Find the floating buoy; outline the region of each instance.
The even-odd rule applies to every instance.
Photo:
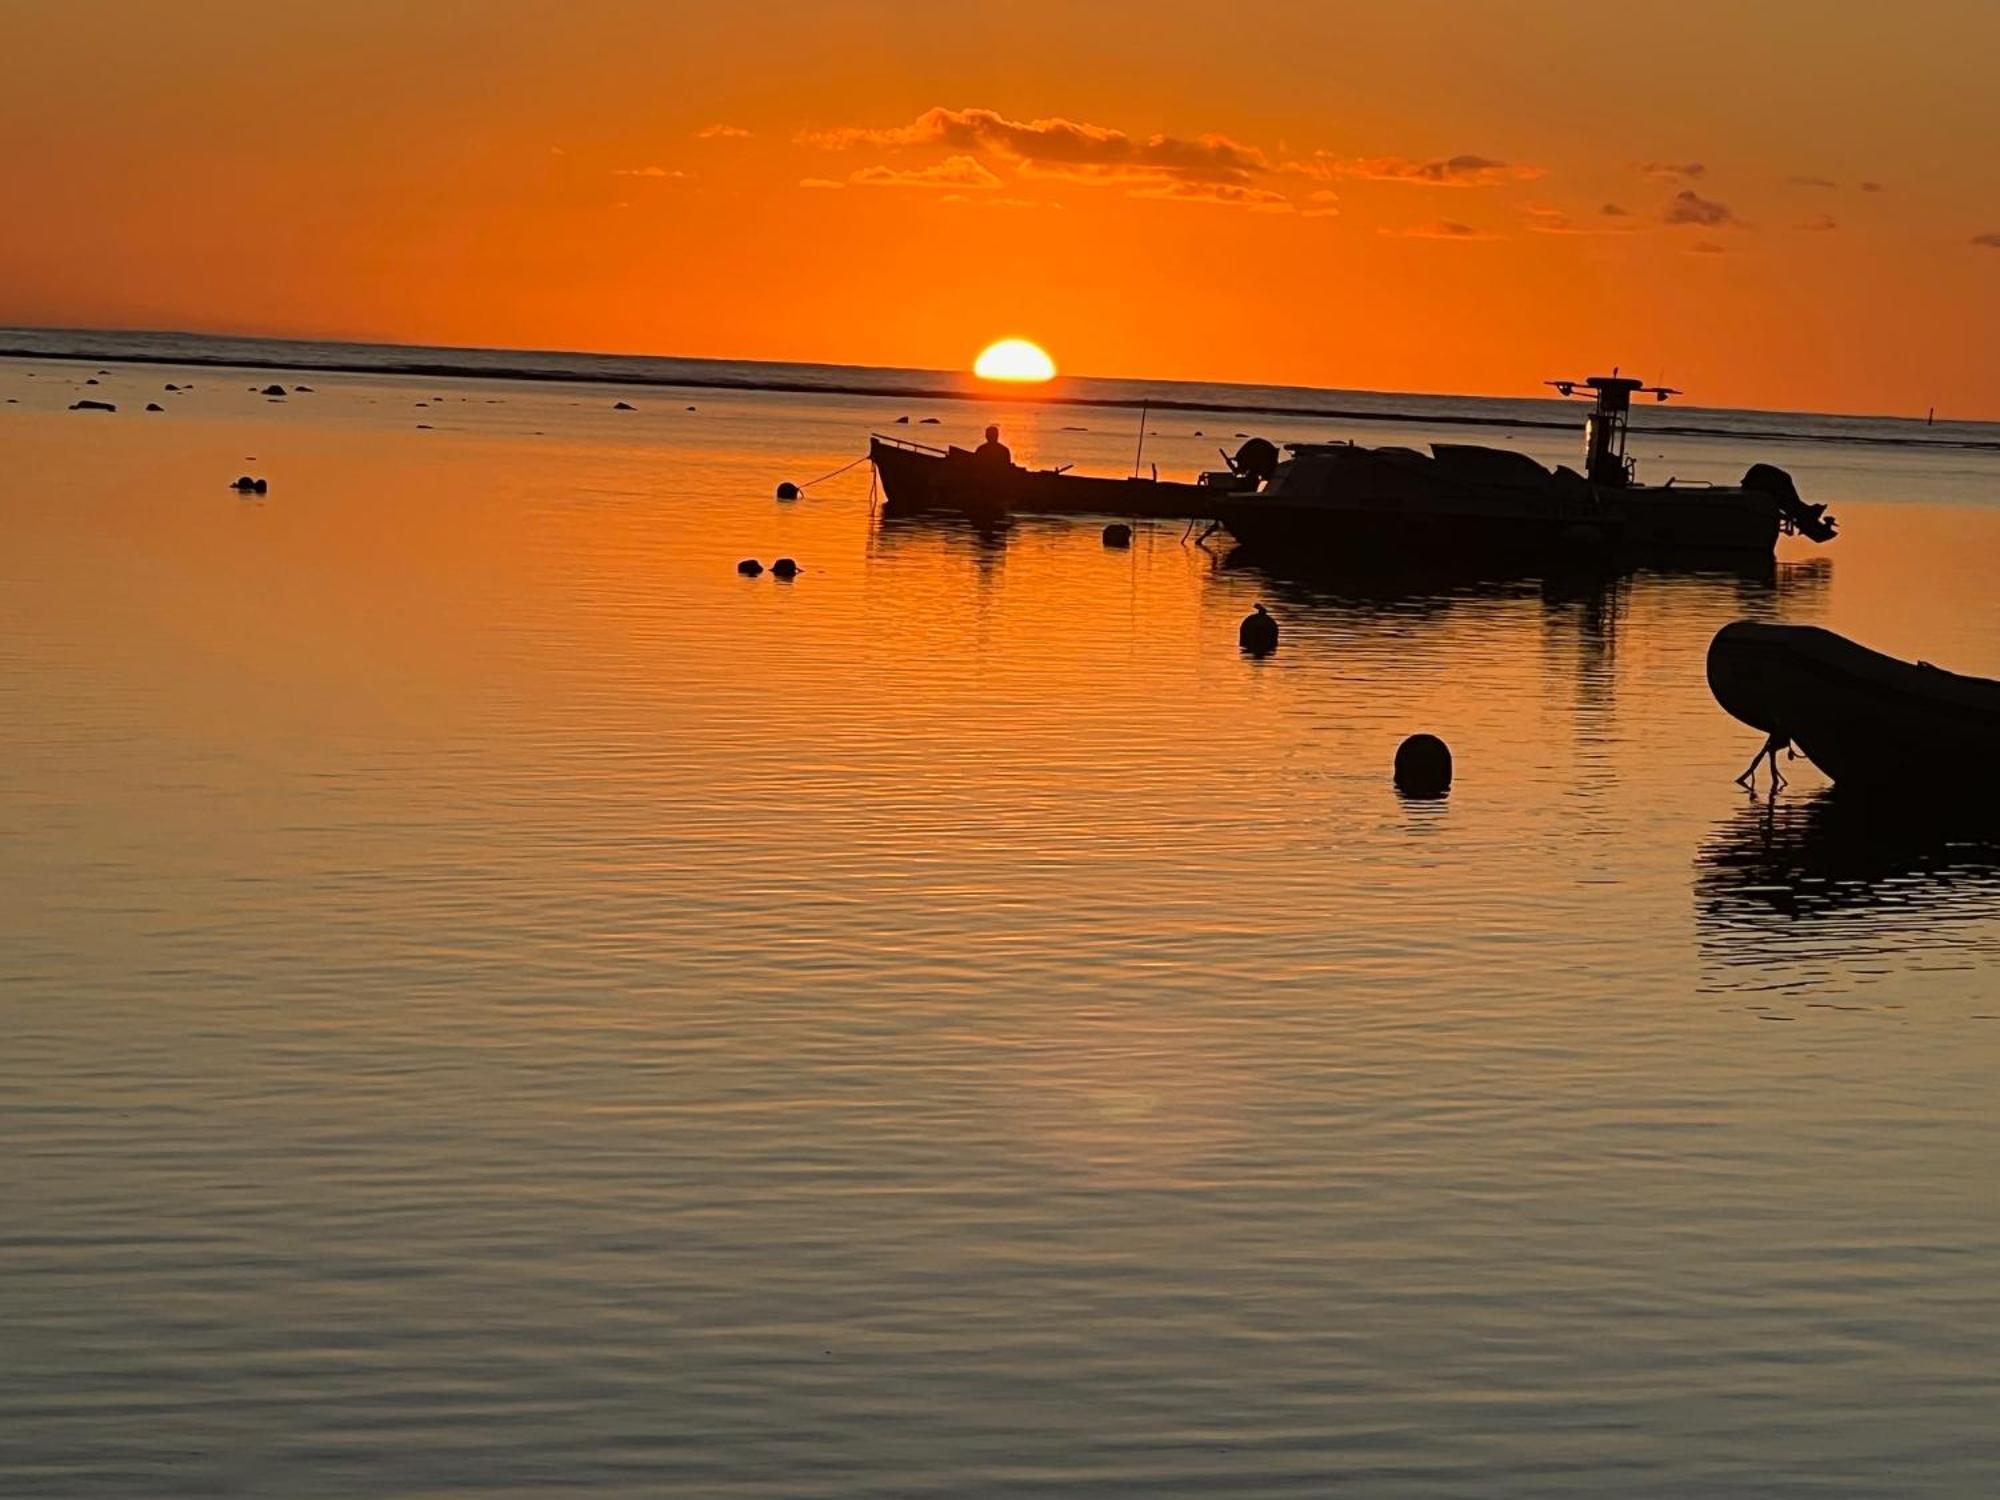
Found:
[[[1245,617],[1239,627],[1239,645],[1245,653],[1258,657],[1269,655],[1276,650],[1279,640],[1279,626],[1261,602],[1255,605],[1251,614]]]
[[[799,565],[792,559],[788,557],[780,557],[771,566],[771,571],[774,577],[788,580],[794,578],[801,570]]]
[[[776,489],[776,498],[781,501],[794,501],[801,498],[802,491],[798,485],[789,481],[779,483]]]
[[[1113,523],[1105,526],[1102,532],[1102,544],[1108,548],[1126,548],[1130,546],[1132,538],[1131,526],[1121,523]]]
[[[764,570],[762,564],[757,560],[753,558],[740,561],[737,565],[737,572],[741,575],[748,577],[755,577],[761,575]]]
[[[1444,796],[1451,784],[1453,773],[1452,757],[1448,746],[1435,735],[1420,733],[1408,737],[1399,746],[1395,756],[1394,777],[1397,788],[1406,796],[1427,798]]]

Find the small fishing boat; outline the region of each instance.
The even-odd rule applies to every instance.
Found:
[[[956,446],[940,448],[877,434],[871,435],[869,455],[882,485],[885,516],[953,511],[990,524],[1012,514],[1086,514],[1158,519],[1214,519],[1220,498],[1253,489],[1277,464],[1277,447],[1259,438],[1246,442],[1225,470],[1202,474],[1193,482],[1144,477],[1113,477],[1073,473],[1068,466],[1037,470],[990,458]]]
[[[1760,761],[1768,759],[1777,782],[1776,752],[1794,745],[1838,784],[1941,794],[1994,793],[1985,783],[2000,757],[2000,682],[1950,672],[1924,662],[1910,663],[1875,651],[1822,628],[1737,621],[1720,629],[1707,651],[1707,681],[1719,705],[1734,718],[1767,734],[1767,741],[1740,780],[1750,783]],[[1960,780],[1951,774],[1964,767],[1972,773]]]
[[[1678,392],[1615,375],[1552,383],[1565,397],[1585,388],[1595,399],[1586,423],[1584,470],[1545,467],[1516,450],[1436,442],[1427,454],[1408,447],[1323,442],[1291,444],[1269,481],[1254,493],[1224,495],[1218,518],[1247,549],[1294,557],[1471,556],[1486,561],[1541,559],[1583,552],[1605,552],[1633,558],[1684,561],[1771,557],[1780,532],[1792,531],[1823,543],[1837,531],[1824,506],[1805,503],[1787,473],[1766,463],[1753,466],[1736,486],[1679,483],[1640,485],[1626,447],[1632,396],[1643,392],[1663,401]]]

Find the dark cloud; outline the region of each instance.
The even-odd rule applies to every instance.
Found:
[[[1717,201],[1702,198],[1691,189],[1683,189],[1670,200],[1663,213],[1664,222],[1673,225],[1695,225],[1712,228],[1740,226],[1741,222],[1727,205]]]
[[[1609,217],[1629,217],[1628,211],[1616,203],[1607,202],[1600,209],[1600,214]]]
[[[1727,247],[1717,242],[1709,240],[1699,240],[1688,247],[1690,253],[1709,255],[1719,255],[1727,253]]]
[[[1885,185],[1881,182],[1864,180],[1857,185],[1863,193],[1880,193],[1886,191]]]
[[[1790,185],[1819,189],[1832,189],[1837,187],[1838,183],[1831,179],[1812,175],[1796,175],[1788,179]]]
[[[1829,214],[1819,214],[1801,223],[1797,227],[1802,230],[1816,232],[1832,231],[1838,228],[1838,222]]]
[[[1988,249],[2000,250],[2000,232],[1976,234],[1970,242],[1973,246]]]

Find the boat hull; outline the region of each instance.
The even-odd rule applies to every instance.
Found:
[[[2000,750],[2000,682],[1952,673],[1930,665],[1901,661],[1819,628],[1738,621],[1717,632],[1707,655],[1707,679],[1718,704],[1735,718],[1779,740],[1791,742],[1838,784],[1944,795],[1994,794],[1984,782]],[[1953,772],[1974,767],[1977,775],[1955,778]]]
[[[939,452],[872,438],[869,451],[883,488],[885,516],[952,512],[991,522],[1013,514],[1087,514],[1149,519],[1213,519],[1226,492],[1205,485],[1138,478],[1118,478],[1029,469],[990,462],[960,448]]]

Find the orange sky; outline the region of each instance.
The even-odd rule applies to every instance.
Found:
[[[1512,394],[1618,362],[1707,403],[2000,417],[2000,242],[2000,150],[2000,5],[1991,0],[1782,0],[1613,7],[1469,0],[1368,3],[783,3],[659,0],[349,0],[326,6],[179,0],[173,4],[0,0],[0,323],[143,327],[964,368],[991,337],[1028,334],[1068,372]]]

